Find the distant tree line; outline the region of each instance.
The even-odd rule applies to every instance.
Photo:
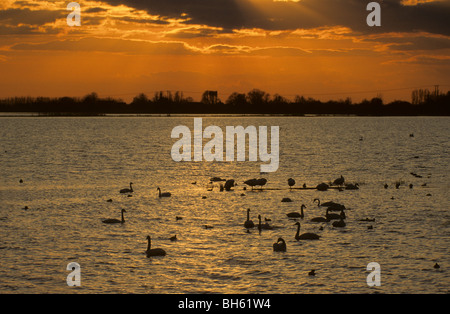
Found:
[[[412,91],[412,102],[402,101],[395,101],[385,104],[380,94],[369,100],[365,99],[358,103],[353,103],[351,99],[332,100],[324,102],[316,99],[297,96],[291,101],[278,94],[272,96],[260,89],[254,89],[246,93],[232,93],[224,103],[220,100],[216,91],[204,91],[200,102],[196,102],[190,97],[185,97],[182,92],[161,91],[154,94],[152,98],[142,93],[133,98],[131,102],[127,103],[119,99],[107,98],[100,98],[95,92],[80,98],[72,97],[51,98],[47,97],[17,97],[0,99],[0,112],[35,112],[46,115],[63,115],[67,114],[84,115],[117,114],[260,114],[305,115],[309,114],[330,115],[387,116],[406,115],[429,115],[450,116],[450,90],[445,94],[436,90],[432,92],[420,89]]]

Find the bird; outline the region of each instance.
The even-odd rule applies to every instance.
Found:
[[[346,225],[346,224],[342,218],[338,221],[336,221],[331,224],[335,227],[345,227]]]
[[[284,198],[280,201],[283,202],[293,202],[292,199],[288,198]]]
[[[397,182],[395,185],[397,190],[398,188],[399,190],[399,188],[401,184],[402,183]]]
[[[122,216],[121,220],[115,219],[106,219],[102,221],[103,223],[110,224],[123,223],[125,222],[124,215],[124,214],[126,211],[127,210],[123,209],[121,211],[121,218]]]
[[[273,243],[273,251],[280,252],[286,252],[287,248],[286,249],[286,244],[283,238],[279,237],[276,243]]]
[[[325,206],[323,207],[328,207],[336,205],[341,205],[332,201],[327,202],[323,203],[321,203],[320,199],[316,198],[313,200],[314,204],[317,200],[318,204],[318,207]]]
[[[304,189],[308,188],[307,187],[306,183],[304,183],[303,186]]]
[[[326,210],[326,214],[325,216],[328,220],[345,219],[346,217],[344,210],[341,210],[340,214],[329,213],[329,209]]]
[[[182,218],[184,217],[176,216],[176,217],[176,221],[184,219]]]
[[[370,224],[367,228],[368,230],[372,230],[373,228],[372,224],[371,226]]]
[[[172,193],[168,192],[161,193],[161,189],[158,187],[157,189],[159,193],[159,198],[164,197],[169,197],[172,195],[170,194]]]
[[[267,179],[263,178],[258,179],[256,181],[256,185],[261,186],[261,190],[263,185],[264,186],[267,182]]]
[[[304,218],[304,213],[303,209],[307,207],[303,204],[302,204],[301,208],[301,212],[300,213],[296,212],[292,212],[287,214],[286,213],[287,217],[292,218]]]
[[[324,191],[328,190],[329,186],[328,184],[324,183],[319,183],[321,184],[317,185],[316,189],[320,191]]]
[[[346,184],[345,187],[346,190],[358,190],[359,188],[359,187],[358,183],[354,184]]]
[[[261,215],[258,215],[259,222],[258,226],[258,230],[261,231],[262,229],[267,230],[271,230],[274,228],[267,223],[267,222],[263,224],[262,223],[261,219]]]
[[[315,270],[314,269],[312,270],[307,274],[310,276],[315,276]]]
[[[311,219],[311,222],[329,222],[330,220],[328,218],[324,217],[315,217]]]
[[[113,200],[112,199],[109,199],[105,202],[113,202]]]
[[[257,185],[258,181],[257,183],[257,179],[251,179],[247,180],[243,183],[251,187],[253,191],[253,187]]]
[[[345,181],[344,177],[341,174],[340,178],[338,178],[333,181],[333,185],[343,185]]]
[[[154,256],[164,256],[166,255],[166,251],[160,248],[151,249],[151,238],[148,234],[147,238],[148,242],[148,246],[146,251],[145,252],[147,256],[147,257]]]
[[[314,233],[304,233],[300,235],[300,224],[299,222],[295,222],[297,223],[293,224],[297,226],[297,231],[295,235],[295,238],[297,241],[302,240],[316,240],[320,239],[320,236]]]
[[[121,189],[120,192],[121,193],[132,193],[133,191],[132,184],[134,183],[130,182],[130,186],[129,190],[128,188]]]
[[[229,180],[227,180],[224,186],[224,187],[226,191],[230,191],[233,186],[234,188],[235,184],[235,180],[231,179]]]
[[[248,208],[247,211],[247,219],[244,223],[244,227],[248,229],[253,228],[254,228],[254,224],[252,220],[250,220],[250,208]]]
[[[210,225],[204,225],[204,228],[207,229],[211,229],[214,227]]]
[[[441,266],[437,263],[434,264],[436,265],[432,266],[436,269],[439,269],[440,267]]]
[[[173,236],[169,238],[170,241],[174,241],[178,240],[176,235]]]
[[[295,184],[295,180],[293,178],[289,178],[288,180],[288,184],[291,190],[292,186],[296,185]]]
[[[388,184],[386,183],[384,186],[385,190],[386,189],[388,188]]]
[[[413,184],[410,184],[409,187],[411,190],[413,188]]]
[[[23,180],[21,179],[20,178],[19,183],[23,183]]]

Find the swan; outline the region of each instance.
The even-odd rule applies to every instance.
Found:
[[[108,224],[123,223],[125,222],[124,216],[124,212],[126,212],[125,208],[124,210],[123,208],[121,211],[121,216],[122,216],[121,220],[115,219],[106,219],[101,222]]]
[[[159,193],[159,197],[161,198],[162,197],[169,197],[172,195],[170,194],[172,193],[168,192],[161,193],[161,189],[158,187],[157,189]]]
[[[121,189],[120,192],[121,193],[132,193],[133,191],[132,184],[134,183],[130,182],[130,186],[129,190],[128,188]]]
[[[283,202],[293,202],[292,199],[288,198],[284,198],[280,201]]]
[[[312,270],[307,274],[310,276],[315,276],[315,270],[314,269]]]
[[[338,178],[333,181],[333,185],[343,185],[345,181],[344,177],[341,174],[340,178]]]
[[[274,228],[267,223],[267,222],[263,224],[261,222],[261,215],[258,215],[258,216],[259,221],[258,228],[261,232],[262,229],[267,230],[271,230]]]
[[[316,189],[320,191],[327,191],[329,187],[329,185],[325,183],[319,183],[321,184],[317,185]]]
[[[147,236],[148,244],[147,250],[145,252],[147,256],[147,257],[154,256],[164,256],[166,255],[166,251],[160,248],[151,249],[151,237],[149,236]]]
[[[325,217],[316,217],[311,219],[311,222],[329,222],[330,220],[328,216],[328,212],[329,210],[327,209]]]
[[[341,210],[340,214],[329,213],[329,209],[327,209],[325,217],[329,220],[343,219],[347,218],[346,217],[344,210]]]
[[[302,240],[316,240],[320,239],[320,236],[314,233],[304,233],[300,235],[300,224],[301,223],[297,222],[293,225],[297,225],[297,231],[295,235],[295,238],[297,241]]]
[[[289,178],[288,180],[288,184],[291,189],[292,187],[293,186],[294,186],[296,182],[295,181],[293,178]]]
[[[437,263],[434,264],[436,265],[432,266],[436,269],[439,269],[440,267],[441,266]]]
[[[296,212],[292,212],[287,214],[286,213],[287,217],[292,218],[302,218],[303,220],[304,216],[304,212],[303,209],[307,207],[303,204],[302,204],[301,208],[301,212],[300,213]]]
[[[254,228],[254,224],[252,220],[250,220],[250,209],[251,208],[247,209],[247,219],[244,224],[244,227],[248,229],[253,228]]]
[[[278,238],[277,242],[273,244],[273,250],[277,252],[286,252],[286,244],[283,238],[279,237],[281,238]]]
[[[174,241],[178,240],[176,235],[173,236],[169,238],[170,241]]]
[[[321,203],[320,199],[316,198],[313,200],[314,204],[317,200],[318,204],[318,207],[323,207],[321,206],[328,207],[337,205],[341,205],[332,201],[328,201],[328,202]]]
[[[346,190],[358,190],[359,188],[359,187],[358,183],[354,184],[347,184],[345,187]]]
[[[335,227],[345,227],[346,225],[346,224],[342,218],[338,221],[336,221],[331,224]]]

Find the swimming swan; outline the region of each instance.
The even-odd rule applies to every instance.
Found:
[[[120,192],[121,193],[132,193],[133,191],[132,184],[134,183],[130,182],[130,186],[129,190],[128,188],[121,189]]]
[[[147,257],[154,256],[164,256],[166,255],[166,251],[160,248],[151,249],[151,237],[149,236],[147,236],[148,244],[147,250],[145,252],[147,256]]]
[[[161,189],[158,187],[157,189],[159,193],[159,197],[161,198],[162,197],[169,197],[172,195],[170,194],[172,193],[168,192],[161,193]]]
[[[251,208],[247,209],[247,219],[244,224],[244,227],[248,229],[253,228],[254,228],[254,224],[252,220],[250,220],[250,209]]]
[[[301,223],[297,222],[294,224],[297,225],[297,231],[295,235],[295,238],[297,241],[302,240],[316,240],[320,239],[320,236],[314,233],[304,233],[300,235],[300,224]]]
[[[278,238],[277,242],[273,244],[273,250],[277,252],[286,252],[286,244],[283,238],[279,237],[281,238]]]
[[[303,209],[307,207],[303,204],[302,203],[301,209],[301,213],[296,212],[292,212],[287,214],[286,213],[287,217],[292,218],[302,218],[303,220],[304,216],[304,213]]]
[[[125,208],[124,210],[123,208],[121,211],[121,220],[115,219],[106,219],[101,222],[108,224],[123,223],[125,222],[124,216],[124,212],[126,212]]]

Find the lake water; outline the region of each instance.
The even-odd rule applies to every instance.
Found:
[[[295,294],[300,293],[450,293],[450,220],[449,205],[450,117],[203,117],[203,125],[232,126],[280,126],[280,167],[276,173],[260,174],[260,162],[173,162],[170,152],[175,139],[170,136],[174,126],[185,125],[193,129],[193,117],[1,117],[0,184],[0,293],[243,293]],[[312,223],[310,218],[324,215],[324,209],[313,202],[314,198],[343,203],[347,208],[346,228],[335,228],[329,223]],[[295,178],[297,188],[305,183],[309,187],[332,181],[342,174],[348,182],[359,183],[360,190],[289,190],[287,178]],[[296,221],[286,217],[286,213],[300,210],[301,203],[306,205],[305,218],[301,220],[301,232],[315,232],[322,237],[317,241],[295,241]],[[246,208],[251,208],[251,218],[255,223],[259,214],[270,219],[274,229],[245,233]],[[236,180],[234,191],[207,190],[209,179],[215,176]],[[372,261],[381,265],[381,287],[368,287],[366,267]],[[76,261],[81,267],[81,287],[68,287],[66,265]],[[266,191],[243,190],[245,179],[267,177]],[[165,248],[167,256],[149,258],[145,255],[147,234],[152,237],[152,246]],[[287,242],[287,252],[274,252],[271,245],[281,236]],[[124,224],[110,225],[101,222],[106,218],[120,218],[121,208],[126,209]],[[118,192],[133,182],[133,197]],[[172,193],[170,198],[158,198],[157,187]],[[281,203],[283,197],[290,197],[294,202]],[[316,277],[307,276],[311,269],[316,269]],[[359,221],[366,218],[375,219],[375,223]],[[394,185],[397,181],[403,182],[397,190]],[[177,234],[178,242],[168,239]],[[442,268],[433,269],[435,262]]]

